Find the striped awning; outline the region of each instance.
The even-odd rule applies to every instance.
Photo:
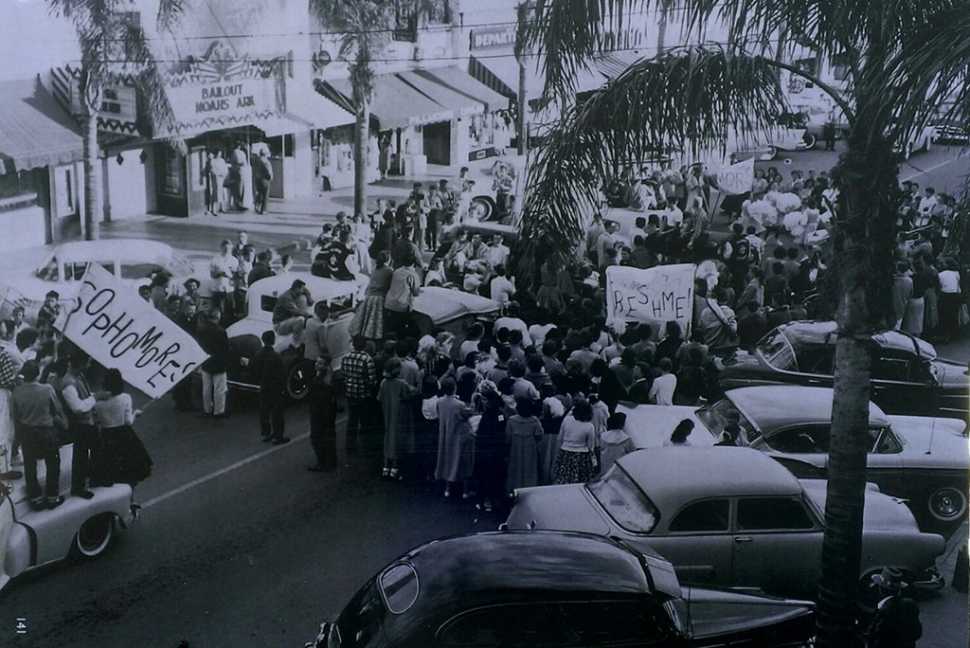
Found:
[[[492,111],[505,109],[509,108],[509,99],[505,96],[484,84],[466,72],[454,66],[419,70],[413,72],[417,75],[432,80],[485,104],[487,110]]]
[[[420,75],[413,71],[397,73],[398,77],[407,84],[442,106],[451,110],[458,116],[463,117],[483,113],[486,105],[482,102],[424,75]]]
[[[78,126],[54,99],[38,78],[0,82],[0,174],[71,163],[83,159],[83,140]]]
[[[513,99],[517,96],[519,81],[519,65],[514,56],[510,55],[496,56],[470,57],[469,74],[499,93]],[[525,71],[526,75],[526,91],[532,100],[543,93],[545,80],[540,67],[541,59],[535,56],[531,56],[526,59]],[[577,94],[599,89],[604,83],[603,75],[597,70],[579,70],[575,86]]]
[[[453,110],[443,106],[405,82],[395,74],[384,74],[374,78],[374,95],[371,104],[371,114],[379,123],[380,130],[386,130],[446,121],[450,121],[455,114]],[[349,79],[332,79],[325,82],[330,88],[341,96],[347,105],[352,105],[353,90]]]
[[[598,71],[608,79],[613,80],[619,76],[635,63],[646,56],[635,51],[624,51],[622,52],[613,52],[596,58],[595,65]]]

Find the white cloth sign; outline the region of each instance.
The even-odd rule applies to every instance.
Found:
[[[655,324],[672,320],[677,321],[683,331],[687,331],[692,317],[695,268],[694,264],[673,264],[644,269],[622,266],[610,266],[606,270],[607,314],[609,323],[620,321],[634,321]]]
[[[739,163],[723,167],[717,172],[717,183],[718,187],[722,193],[735,195],[744,193],[750,191],[753,185],[754,173],[754,158],[750,158]]]
[[[119,369],[126,382],[153,398],[159,398],[206,359],[207,355],[191,336],[141,298],[136,291],[121,282],[100,265],[92,263],[85,274],[73,309],[64,311],[55,325],[69,339],[105,367]]]

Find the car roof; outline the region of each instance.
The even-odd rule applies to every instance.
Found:
[[[579,533],[535,531],[516,532],[504,531],[465,535],[433,541],[414,549],[397,561],[411,563],[417,572],[423,600],[427,604],[442,602],[444,598],[463,598],[479,592],[491,592],[507,590],[590,591],[617,593],[646,593],[652,590],[638,555],[606,538]]]
[[[728,390],[725,395],[745,417],[760,429],[765,434],[769,435],[775,430],[795,424],[831,424],[833,388],[790,385],[765,385]],[[869,420],[871,426],[889,426],[889,419],[880,407],[870,401],[869,406]]]
[[[414,311],[428,316],[434,324],[444,323],[468,315],[475,315],[497,313],[502,306],[499,302],[477,295],[458,290],[454,290],[441,287],[424,287],[414,299],[413,306]]]
[[[294,281],[298,279],[304,281],[314,301],[333,299],[356,293],[358,289],[356,282],[352,281],[340,281],[328,278],[318,277],[309,273],[299,272],[288,272],[261,279],[253,283],[249,288],[249,297],[260,295],[278,294],[290,289]]]
[[[836,338],[837,323],[833,321],[797,321],[777,327],[788,335],[790,333],[799,340],[815,344],[835,344]],[[885,331],[871,335],[873,339],[880,347],[891,349],[912,352],[918,348],[920,356],[931,360],[937,357],[936,349],[930,343],[898,331]]]
[[[95,241],[74,241],[63,243],[54,248],[51,258],[55,258],[61,263],[71,262],[75,263],[111,260],[123,260],[143,263],[152,262],[164,265],[172,258],[173,250],[169,245],[156,241],[141,239],[104,239]]]
[[[700,499],[715,497],[753,496],[789,496],[801,494],[802,488],[795,476],[780,463],[758,450],[740,447],[666,447],[638,450],[616,461],[638,484],[662,514],[671,514],[685,504]]]

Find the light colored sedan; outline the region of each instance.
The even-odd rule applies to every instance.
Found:
[[[730,587],[750,587],[785,596],[815,597],[819,578],[826,492],[824,481],[796,479],[787,469],[764,454],[747,448],[715,447],[668,447],[637,451],[620,459],[605,475],[588,483],[517,489],[515,503],[506,523],[509,529],[548,529],[586,532],[616,538],[634,548],[653,549],[672,563],[681,582]],[[873,574],[890,565],[903,571],[908,582],[922,589],[939,589],[944,583],[933,565],[946,546],[941,535],[921,533],[911,513],[902,502],[869,488],[866,494],[860,586],[867,586]]]
[[[78,497],[66,497],[64,503],[52,510],[33,511],[28,500],[24,479],[0,481],[0,590],[20,574],[31,569],[72,556],[80,558],[93,558],[107,551],[118,527],[127,528],[136,518],[138,507],[132,502],[133,490],[128,484],[91,488],[95,496],[89,500]],[[70,485],[70,471],[73,445],[61,447],[61,486]],[[38,467],[38,478],[44,483],[44,469],[42,461]]]
[[[140,239],[107,239],[94,241],[74,241],[58,245],[38,268],[8,275],[0,285],[0,317],[9,318],[14,307],[19,305],[25,307],[25,320],[33,323],[48,291],[57,291],[62,308],[68,307],[80,288],[81,278],[92,263],[99,264],[124,283],[133,287],[149,284],[151,273],[164,270],[173,275],[172,290],[178,292],[182,287],[182,282],[194,274],[194,266],[168,245],[160,242]]]
[[[728,390],[723,399],[700,408],[676,406],[664,407],[646,405],[620,408],[628,415],[627,428],[638,448],[660,446],[679,421],[687,417],[696,423],[689,439],[691,445],[711,445],[719,439],[730,411],[740,414],[741,443],[765,452],[782,463],[799,477],[824,478],[827,474],[833,392],[831,388],[769,385]],[[948,534],[955,530],[966,516],[970,459],[967,452],[966,421],[949,418],[886,415],[880,407],[870,402],[867,480],[878,485],[883,493],[906,499],[923,530]]]

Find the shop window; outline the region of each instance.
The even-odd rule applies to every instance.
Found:
[[[36,204],[38,195],[35,189],[34,179],[30,170],[16,171],[0,175],[0,212],[24,208]]]
[[[452,21],[452,13],[449,0],[400,0],[396,3],[395,12],[395,26],[393,34],[394,40],[406,42],[416,42],[419,25],[423,22],[426,26],[450,25]]]
[[[267,138],[266,143],[269,149],[270,158],[294,157],[294,138],[293,134],[286,134],[284,135]]]
[[[182,173],[182,156],[176,151],[166,147],[161,156],[161,162],[159,170],[160,179],[159,188],[159,192],[166,195],[180,197],[184,195],[184,191]]]

